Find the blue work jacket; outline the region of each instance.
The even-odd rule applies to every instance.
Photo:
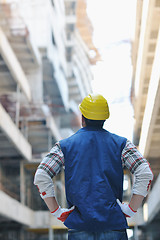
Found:
[[[71,213],[64,223],[69,229],[97,232],[102,231],[127,229],[127,224],[126,219],[119,206],[116,201],[117,197],[122,202],[123,186],[123,173],[121,155],[127,139],[111,133],[102,128],[88,127],[82,128],[70,137],[60,141],[60,145],[65,158],[65,180],[66,196],[69,207],[75,206],[75,210]]]

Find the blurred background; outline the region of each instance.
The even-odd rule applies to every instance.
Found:
[[[160,240],[160,120],[160,4],[160,0],[24,0],[0,0],[0,240],[67,240],[67,229],[50,214],[33,183],[34,175],[37,167],[43,158],[57,141],[71,135],[81,127],[81,115],[78,109],[78,105],[86,95],[92,92],[96,92],[104,95],[108,101],[110,109],[111,117],[105,122],[105,129],[130,139],[149,162],[154,174],[154,178],[148,195],[134,217],[128,220],[129,228],[127,232],[130,240]],[[56,196],[61,206],[66,207],[64,183],[64,172],[62,171],[54,180]],[[134,177],[124,168],[124,201],[129,201],[131,194]]]

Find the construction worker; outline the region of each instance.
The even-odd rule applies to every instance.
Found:
[[[44,200],[53,216],[63,222],[68,228],[68,239],[71,240],[103,240],[124,240],[128,239],[126,234],[127,224],[126,217],[131,217],[135,215],[144,198],[147,194],[153,177],[149,164],[143,157],[134,145],[130,141],[125,138],[109,132],[104,129],[103,125],[105,121],[110,115],[107,101],[101,94],[90,94],[85,97],[79,107],[82,114],[82,128],[73,135],[56,143],[53,147],[48,155],[41,162],[36,172],[34,180],[34,184],[38,186],[41,196]],[[68,204],[68,209],[60,207],[55,197],[54,188],[52,178],[60,172],[63,166],[65,169],[65,181],[66,197]],[[131,199],[129,203],[122,203],[123,187],[123,167],[128,168],[131,173],[135,175]]]

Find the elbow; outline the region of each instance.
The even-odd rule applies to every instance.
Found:
[[[151,184],[154,178],[153,172],[151,170],[151,174],[147,177],[150,179],[149,182],[147,186],[147,194],[149,192]]]
[[[150,171],[150,173],[148,173],[151,181],[153,181],[154,177],[154,175],[151,168],[149,163],[148,163]]]
[[[153,181],[154,177],[153,171],[151,174],[151,181]]]

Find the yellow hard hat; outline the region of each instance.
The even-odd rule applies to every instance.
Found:
[[[105,120],[109,118],[110,112],[109,114],[109,109],[107,101],[102,95],[98,94],[96,94],[92,93],[85,97],[79,106],[79,108],[83,116],[88,119],[95,120]]]

